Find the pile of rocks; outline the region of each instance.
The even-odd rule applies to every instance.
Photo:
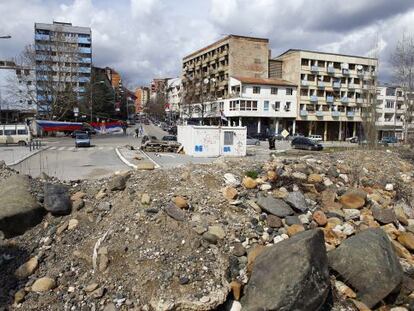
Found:
[[[318,310],[323,307],[339,310],[368,310],[375,307],[384,310],[411,310],[414,305],[414,263],[412,253],[414,249],[413,166],[394,153],[357,151],[292,158],[278,157],[260,165],[249,161],[220,161],[211,165],[190,166],[172,170],[137,172],[115,176],[108,180],[79,182],[64,186],[44,181],[27,181],[38,189],[34,204],[47,213],[41,222],[21,235],[8,234],[1,244],[4,255],[0,262],[5,273],[0,279],[7,291],[0,304],[13,304],[24,310],[47,309],[49,305],[61,310],[241,310]]]

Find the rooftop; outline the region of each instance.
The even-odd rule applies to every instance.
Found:
[[[221,39],[200,49],[199,49],[192,53],[184,57],[183,56],[183,60],[187,58],[191,57],[199,53],[209,49],[226,41],[230,39],[230,38],[243,39],[254,41],[267,42],[269,42],[269,39],[265,38],[251,37],[247,36],[243,36],[239,35],[230,34]]]
[[[286,54],[297,52],[306,52],[319,54],[332,55],[350,57],[355,57],[372,60],[377,60],[377,58],[366,57],[362,56],[353,55],[345,54],[333,53],[317,51],[313,50],[299,49],[289,49],[276,57],[273,59],[276,59]]]
[[[298,86],[293,83],[286,80],[280,79],[266,79],[260,78],[242,77],[238,77],[234,76],[233,78],[236,79],[245,84],[265,85],[284,86],[290,86],[294,87]]]

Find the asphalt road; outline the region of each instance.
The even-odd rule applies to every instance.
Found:
[[[63,180],[92,179],[97,179],[109,176],[118,171],[125,171],[129,169],[118,157],[115,151],[116,147],[128,144],[135,143],[138,141],[131,136],[115,135],[107,135],[105,136],[92,136],[91,144],[93,145],[89,148],[75,148],[73,139],[69,137],[58,137],[45,139],[44,142],[48,147],[48,149],[37,154],[14,166],[19,172],[36,177],[43,172],[50,176],[58,177]]]

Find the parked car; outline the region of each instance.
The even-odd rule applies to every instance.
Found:
[[[344,140],[351,143],[358,143],[359,140],[357,136],[351,136],[353,137],[349,137]]]
[[[71,137],[74,138],[77,136],[75,135],[81,134],[85,134],[85,133],[90,136],[96,134],[96,130],[91,128],[85,128],[81,130],[76,130],[71,133]]]
[[[12,144],[27,145],[31,140],[31,134],[26,124],[11,124],[9,125],[0,125],[0,144]]]
[[[260,140],[256,138],[250,137],[252,136],[247,136],[246,143],[246,145],[256,145],[256,146],[260,145]]]
[[[267,133],[255,133],[248,136],[250,136],[250,137],[263,141],[267,140],[269,136]]]
[[[162,141],[172,141],[176,142],[177,141],[177,137],[174,135],[166,135],[162,137]]]
[[[314,150],[318,151],[323,149],[323,146],[319,143],[309,138],[305,137],[297,137],[293,139],[291,143],[292,148],[297,149],[310,150]]]
[[[78,133],[75,138],[75,144],[76,148],[81,147],[90,147],[90,137],[87,133],[83,132],[85,133]]]
[[[308,138],[316,142],[320,142],[324,140],[323,139],[321,135],[312,135],[308,136]]]
[[[383,137],[381,141],[380,140],[379,144],[386,146],[390,144],[394,144],[398,143],[398,139],[396,137],[392,136],[387,136],[389,137]]]

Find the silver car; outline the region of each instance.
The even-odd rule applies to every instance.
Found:
[[[80,133],[76,135],[75,140],[75,144],[76,148],[81,147],[90,147],[90,138],[88,134],[86,133]]]
[[[256,146],[260,145],[260,140],[249,136],[247,136],[246,143],[246,145],[256,145]]]

